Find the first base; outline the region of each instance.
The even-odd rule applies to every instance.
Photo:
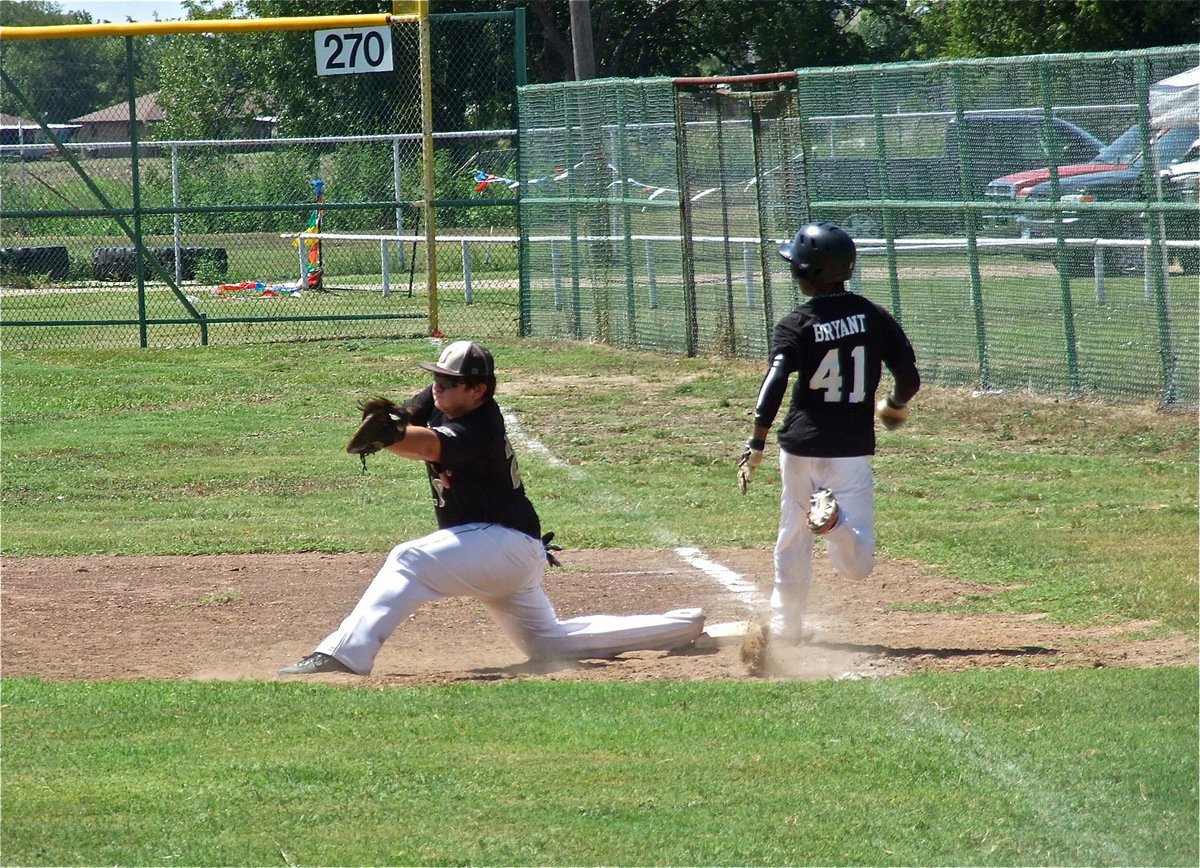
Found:
[[[694,641],[693,645],[698,648],[714,648],[734,645],[741,642],[747,630],[747,621],[732,621],[707,625],[703,633]]]

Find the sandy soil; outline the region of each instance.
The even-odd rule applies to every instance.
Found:
[[[1017,666],[1031,668],[1183,665],[1197,662],[1196,636],[1165,633],[1152,623],[1126,623],[1083,629],[1064,627],[1039,616],[967,615],[925,610],[996,590],[930,576],[903,564],[882,561],[868,580],[854,584],[837,577],[819,552],[810,608],[812,635],[796,648],[769,647],[763,668],[747,662],[741,638],[705,638],[695,647],[673,652],[641,652],[550,669],[532,668],[474,600],[446,600],[423,608],[388,640],[369,678],[328,674],[320,679],[376,685],[413,685],[526,678],[600,680],[791,678],[806,679],[880,677],[924,670],[946,671]],[[69,680],[154,679],[273,679],[277,669],[308,653],[353,605],[383,559],[382,553],[306,554],[233,556],[5,558],[0,576],[0,658],[4,675]],[[758,590],[737,594],[671,550],[583,550],[563,552],[563,568],[548,571],[546,587],[562,618],[594,612],[633,613],[703,605],[714,635],[750,618],[770,590],[770,551],[708,551],[704,556],[735,571]]]

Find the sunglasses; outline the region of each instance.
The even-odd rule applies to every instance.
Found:
[[[433,379],[436,385],[445,390],[449,390],[466,384],[466,379],[444,375],[435,375]]]

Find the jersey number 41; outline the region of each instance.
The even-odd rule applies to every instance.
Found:
[[[843,400],[844,380],[839,351],[836,347],[828,350],[818,367],[810,379],[808,385],[811,390],[824,392],[824,402],[839,402],[860,403],[866,400],[865,382],[866,370],[866,349],[864,345],[853,346],[850,352],[851,364],[850,378],[852,382],[852,389]]]

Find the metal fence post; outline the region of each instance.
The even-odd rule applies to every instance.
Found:
[[[381,258],[382,297],[386,298],[390,297],[390,246],[389,241],[382,238],[380,242]]]
[[[134,75],[133,44],[131,35],[124,38],[125,50],[131,165],[133,218],[133,233],[140,346],[145,349],[148,345],[148,330],[146,300],[144,255],[146,251],[142,231],[141,185],[139,171],[139,149],[137,125],[136,97]]]
[[[471,252],[469,242],[464,237],[461,241],[462,271],[463,270],[465,300],[467,305],[473,304],[473,294],[471,260]]]
[[[1071,396],[1081,395],[1081,383],[1079,366],[1077,334],[1074,317],[1073,297],[1071,293],[1068,272],[1069,259],[1063,233],[1062,214],[1060,208],[1054,211],[1056,252],[1059,274],[1060,293],[1062,305],[1063,327],[1069,388]],[[1038,61],[1038,81],[1043,113],[1047,117],[1052,115],[1051,90],[1048,66],[1044,61]],[[1051,161],[1049,182],[1052,202],[1060,203],[1060,189],[1056,162]]]
[[[396,235],[402,235],[404,222],[403,216],[402,175],[402,168],[399,138],[394,138],[392,145],[393,167],[393,180],[394,192],[397,204],[395,209],[396,227]]]
[[[1168,406],[1176,404],[1175,362],[1170,318],[1167,301],[1167,289],[1164,277],[1166,258],[1159,220],[1148,219],[1148,244],[1144,261],[1147,302],[1155,305],[1155,315],[1159,339],[1160,373],[1162,385],[1161,404]],[[1149,61],[1144,57],[1138,57],[1134,65],[1138,120],[1144,143],[1150,143],[1149,90],[1150,86]],[[1145,158],[1142,168],[1143,187],[1148,202],[1157,204],[1158,188],[1153,161]],[[1144,151],[1148,156],[1151,152],[1147,146]]]
[[[754,278],[754,257],[752,253],[752,246],[750,242],[743,242],[743,261],[746,289],[746,294],[747,308],[754,309],[756,305]]]
[[[1152,263],[1153,258],[1150,247],[1147,246],[1143,248],[1143,271],[1144,299],[1147,304],[1153,304],[1154,298],[1154,279],[1151,273]]]
[[[172,198],[173,207],[176,209],[173,215],[173,229],[175,272],[176,283],[182,283],[181,216],[179,210],[181,203],[179,180],[179,163],[178,144],[173,144],[171,148],[171,164]]]
[[[645,243],[645,253],[648,281],[648,295],[649,305],[651,309],[658,309],[657,283],[655,261],[653,249],[653,242],[647,240]]]
[[[554,289],[555,308],[558,310],[563,310],[563,288],[561,270],[560,256],[556,240],[550,240],[550,245],[552,276]]]

